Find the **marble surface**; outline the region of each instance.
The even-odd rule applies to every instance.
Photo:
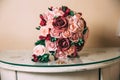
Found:
[[[51,62],[47,63],[36,63],[31,61],[31,59],[32,51],[24,50],[20,51],[18,50],[14,50],[4,51],[0,52],[0,66],[1,68],[5,68],[19,71],[34,72],[49,73],[66,72],[82,71],[87,70],[95,69],[104,67],[109,65],[112,64],[116,63],[120,61],[120,48],[88,48],[90,49],[85,49],[83,50],[79,53],[80,57],[78,58],[72,59],[68,59],[64,61],[66,62],[62,64],[58,64],[58,62],[56,61]]]

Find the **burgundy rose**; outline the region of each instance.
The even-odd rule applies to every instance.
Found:
[[[64,13],[63,17],[64,16],[65,17],[69,15],[70,11],[70,9],[66,6],[62,6],[62,10]]]
[[[50,40],[51,37],[49,33],[46,37],[44,36],[39,36],[39,39],[42,40]]]
[[[57,48],[62,51],[65,51],[69,49],[70,47],[70,40],[67,38],[60,38],[59,40],[58,38],[57,44]]]
[[[40,14],[40,20],[41,18],[40,24],[41,26],[45,26],[46,25],[46,21],[43,16],[44,15]]]
[[[61,30],[62,31],[66,29],[67,29],[68,26],[68,22],[66,18],[64,17],[59,16],[59,17],[53,19],[53,23],[52,24],[56,30]]]
[[[32,61],[37,62],[38,60],[37,55],[33,54],[32,57],[33,57]]]

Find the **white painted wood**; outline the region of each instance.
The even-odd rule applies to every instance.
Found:
[[[66,66],[62,66],[61,64],[51,63],[52,62],[48,63],[36,63],[31,61],[31,57],[32,53],[31,51],[7,51],[0,53],[0,67],[3,68],[13,70],[19,71],[32,72],[41,72],[46,73],[67,72],[71,72],[80,71],[96,69],[106,67],[104,66],[112,65],[112,64],[120,61],[120,59],[117,57],[120,57],[120,48],[92,48],[94,49],[90,48],[92,49],[87,49],[82,51],[80,55],[80,58],[78,58],[73,61],[69,60],[67,64],[62,64],[64,65],[68,65]],[[87,64],[85,63],[89,63],[88,65],[84,65],[82,64]],[[51,65],[53,66],[55,67],[51,67]],[[78,64],[80,65],[75,65]],[[72,66],[73,65],[75,66]],[[43,67],[44,66],[46,67]],[[49,69],[46,69],[47,68]]]
[[[96,69],[105,67],[106,66],[113,65],[111,64],[115,63],[119,61],[110,61],[112,62],[103,63],[95,64],[80,66],[76,66],[62,67],[36,67],[22,66],[11,65],[2,63],[0,63],[1,67],[7,69],[18,71],[31,72],[42,73],[40,72],[45,73],[57,73],[66,72],[70,72],[83,71]]]
[[[30,62],[31,56],[31,54],[29,54],[29,51],[25,51],[19,52],[20,51],[14,52],[13,50],[10,54],[9,52],[3,53],[0,54],[0,68],[1,80],[98,80],[98,68],[101,68],[102,72],[102,76],[101,79],[104,80],[120,80],[120,63],[118,64],[120,61],[119,56],[120,58],[120,48],[111,48],[105,49],[107,48],[103,48],[101,49],[92,49],[83,51],[79,60],[80,60],[80,62],[78,61],[74,63],[74,66],[69,65],[71,64],[65,64],[70,66],[56,66],[60,64],[54,64],[55,66],[53,67],[49,66],[53,64],[49,64],[35,63],[31,61]],[[80,63],[80,64],[89,63],[91,64],[83,65],[75,65]],[[39,67],[35,65],[45,65],[45,67],[39,66]],[[16,70],[17,72],[17,77],[16,74]],[[23,55],[24,53],[24,57]]]
[[[0,80],[1,80],[1,67],[0,69]]]
[[[116,64],[111,65],[102,69],[102,80],[120,80],[120,65],[119,67],[120,63],[116,63]]]
[[[15,71],[10,70],[6,69],[2,69],[1,67],[1,80],[16,80],[16,76]]]
[[[95,70],[90,70],[86,71],[76,72],[62,73],[32,73],[22,72],[18,72],[18,80],[98,80],[98,70],[97,69]]]

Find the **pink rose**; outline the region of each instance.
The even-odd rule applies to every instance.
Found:
[[[76,32],[78,28],[78,26],[74,24],[72,24],[69,26],[69,30],[72,32]]]
[[[61,31],[57,30],[53,28],[52,28],[50,32],[50,34],[52,37],[59,38],[61,37]]]
[[[75,51],[76,47],[75,49],[75,46],[71,46],[65,53],[67,55],[72,55]]]
[[[84,28],[84,22],[81,20],[80,19],[77,23],[77,25],[82,31]]]
[[[62,31],[62,35],[64,38],[68,38],[71,37],[71,33],[69,29],[65,30],[63,33]]]
[[[64,17],[59,16],[59,17],[53,19],[53,24],[52,22],[54,29],[55,27],[55,29],[60,31],[61,29],[61,32],[65,30],[65,28],[66,30],[68,26],[68,22],[66,18]]]
[[[57,48],[62,51],[64,52],[65,51],[69,49],[70,47],[70,40],[67,38],[59,38],[57,42]]]
[[[40,30],[40,35],[45,37],[50,33],[50,29],[46,27],[41,27]]]
[[[57,49],[56,44],[55,42],[52,42],[48,40],[45,41],[45,42],[47,50],[50,51],[55,51]]]
[[[70,38],[71,41],[76,42],[78,41],[80,37],[79,38],[79,33],[72,33],[72,36]]]
[[[54,17],[54,15],[52,11],[48,11],[50,12],[46,13],[47,17],[48,20],[52,20]]]
[[[81,17],[82,16],[81,13],[77,13],[74,15],[75,19],[79,20]]]
[[[47,27],[51,29],[53,28],[53,25],[52,24],[53,20],[48,20],[47,23]]]
[[[36,48],[33,49],[33,54],[38,55],[36,56],[43,55],[45,52],[45,47],[42,45],[38,45],[34,47]]]
[[[55,58],[59,59],[58,58],[60,59],[64,59],[68,57],[61,51],[57,50],[55,56]]]
[[[64,14],[64,12],[59,8],[52,8],[54,16],[63,16]]]
[[[85,25],[84,20],[81,16],[81,15],[77,13],[77,14],[73,16],[73,22],[74,26],[76,26],[80,28],[82,30],[83,30]]]
[[[73,20],[74,21],[72,17],[67,17],[67,19],[69,23],[69,24],[73,24]]]

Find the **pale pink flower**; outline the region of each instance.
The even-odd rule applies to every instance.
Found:
[[[62,37],[61,32],[61,31],[54,29],[53,27],[50,32],[50,35],[53,37],[58,38]]]
[[[81,19],[81,15],[79,14],[77,14],[72,17],[73,19],[73,24],[78,27],[82,29],[83,30],[85,24],[84,23],[83,19]]]
[[[56,44],[55,42],[52,42],[48,40],[45,41],[45,42],[47,50],[50,51],[55,51],[57,49]]]
[[[38,55],[36,56],[43,55],[45,52],[45,47],[42,45],[38,45],[34,47],[36,48],[33,49],[33,54]]]
[[[53,28],[52,22],[54,21],[52,20],[48,20],[47,23],[47,27],[51,29],[52,28]]]
[[[70,38],[71,41],[76,42],[78,41],[80,37],[79,34],[80,33],[72,33],[72,36]]]
[[[65,53],[67,55],[72,55],[75,51],[75,46],[71,46]]]
[[[47,17],[48,20],[52,20],[54,17],[54,15],[52,11],[48,11],[50,12],[46,13]]]
[[[77,23],[77,24],[80,28],[84,28],[85,25],[83,20],[81,18]]]
[[[55,55],[55,57],[59,59],[64,59],[68,57],[65,55],[66,54],[61,51],[57,51]]]
[[[72,24],[68,27],[71,33],[72,32],[76,32],[78,28],[78,26],[73,24]]]
[[[69,23],[69,24],[73,24],[73,18],[71,17],[67,17],[67,19]]]
[[[44,36],[45,37],[50,33],[50,29],[48,27],[44,26],[45,27],[41,27],[40,30],[40,36]]]
[[[62,35],[64,38],[68,38],[71,37],[71,33],[69,29],[65,30],[63,33],[62,31]]]
[[[61,9],[56,7],[57,8],[53,8],[53,15],[58,17],[59,16],[63,16],[64,14],[64,13]]]

